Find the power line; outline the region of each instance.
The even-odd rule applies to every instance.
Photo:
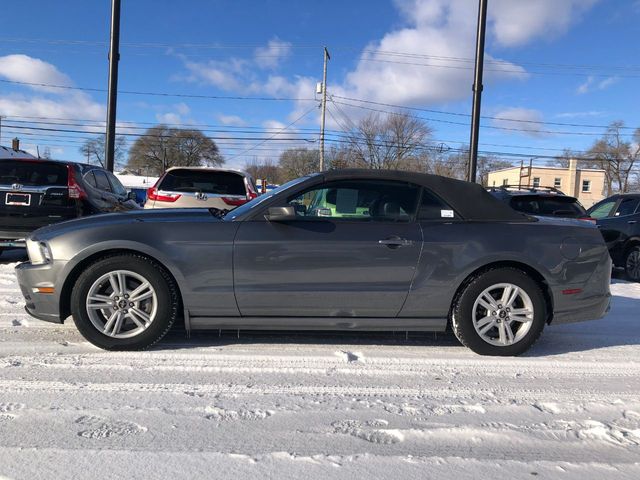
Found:
[[[122,94],[148,96],[173,97],[184,98],[228,100],[244,100],[267,101],[315,101],[315,99],[309,98],[262,97],[234,96],[207,95],[176,93],[154,92],[135,91],[125,90],[119,90],[118,93]],[[0,82],[4,83],[31,86],[68,90],[87,91],[105,93],[108,89],[85,87],[80,87],[33,82],[28,82],[0,79]]]
[[[596,132],[578,132],[532,129],[516,128],[504,127],[493,125],[480,125],[481,128],[510,131],[527,132],[537,134],[569,135],[582,136],[598,136],[603,134]],[[344,102],[335,102],[335,103],[376,112],[380,112],[395,115],[405,115],[405,113],[391,111],[387,110],[377,109],[356,104]],[[430,118],[412,115],[413,117],[429,121],[456,125],[460,125],[468,127],[470,123],[462,122],[458,122],[434,118]],[[633,134],[626,134],[622,133],[619,135],[628,136],[633,136]],[[498,118],[502,121],[513,121],[503,118]]]
[[[337,95],[332,95],[332,97],[345,100],[363,103],[390,107],[394,108],[440,114],[466,117],[471,118],[470,114],[458,112],[454,112],[432,109],[387,103],[361,99]],[[513,122],[549,125],[578,127],[591,128],[600,128],[605,129],[610,126],[604,125],[582,124],[563,122],[553,122],[512,118],[496,116],[482,115],[481,118]],[[621,129],[628,129],[635,130],[635,128],[623,126]]]
[[[305,112],[293,121],[284,127],[278,132],[274,133],[272,136],[265,139],[253,147],[249,148],[242,152],[231,157],[230,160],[235,158],[248,152],[270,140],[274,140],[277,135],[285,131],[292,126],[305,117],[315,109],[315,106]]]

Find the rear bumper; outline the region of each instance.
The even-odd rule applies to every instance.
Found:
[[[581,284],[554,286],[552,290],[554,305],[554,313],[551,323],[556,324],[570,323],[583,321],[596,320],[605,316],[609,312],[611,299],[610,287],[612,263],[610,256],[606,255],[597,267],[587,282]]]
[[[33,265],[29,262],[25,262],[18,265],[15,270],[19,286],[26,302],[25,310],[32,316],[38,319],[54,323],[63,323],[63,319],[60,318],[59,299],[59,293],[56,283],[57,274],[61,271],[62,266],[54,262],[53,264]],[[37,293],[36,287],[54,287],[54,293],[50,294]]]

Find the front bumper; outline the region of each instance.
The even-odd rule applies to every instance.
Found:
[[[60,293],[56,281],[57,278],[62,278],[57,274],[61,271],[62,266],[55,262],[41,265],[32,265],[29,261],[18,265],[15,270],[19,285],[26,302],[25,310],[32,316],[38,319],[54,323],[63,323],[63,319],[60,318]],[[40,293],[35,290],[39,287],[54,287],[54,293]]]

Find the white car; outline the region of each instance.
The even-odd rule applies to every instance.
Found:
[[[223,210],[231,210],[258,196],[253,178],[245,172],[233,170],[202,167],[172,167],[165,172],[154,186],[148,189],[146,202],[144,208],[148,209],[167,208],[215,208]]]

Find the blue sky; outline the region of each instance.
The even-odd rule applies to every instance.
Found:
[[[200,124],[220,145],[229,165],[238,167],[253,159],[277,158],[282,148],[293,146],[317,147],[319,111],[314,88],[322,73],[322,45],[330,48],[328,128],[339,130],[372,110],[398,110],[393,105],[412,107],[411,113],[426,118],[433,129],[433,141],[454,149],[468,143],[469,119],[477,0],[260,1],[150,0],[122,0],[120,90],[145,94],[120,93],[117,115],[122,133],[139,133],[141,128],[160,121],[181,125]],[[633,0],[489,0],[489,16],[481,150],[551,156],[566,147],[584,151],[613,120],[622,120],[630,127],[640,126],[637,87],[640,80],[640,63],[637,58],[637,24],[640,19],[640,2]],[[0,46],[0,104],[0,113],[3,117],[2,144],[17,134],[28,149],[49,147],[55,157],[81,160],[78,148],[87,132],[105,118],[106,93],[9,82],[23,82],[95,89],[106,89],[110,4],[109,0],[20,1],[6,0]],[[150,93],[300,99],[296,100],[250,100],[146,95]],[[25,127],[80,130],[72,133],[29,129]]]

